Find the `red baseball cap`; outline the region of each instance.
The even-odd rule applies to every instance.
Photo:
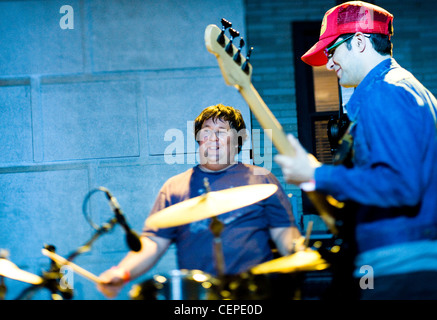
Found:
[[[319,66],[327,64],[327,58],[324,52],[325,48],[343,34],[360,32],[367,33],[374,33],[392,36],[393,32],[393,15],[384,9],[375,5],[360,1],[351,1],[339,5],[328,10],[325,14],[322,21],[319,41],[301,57],[304,62],[312,66]]]

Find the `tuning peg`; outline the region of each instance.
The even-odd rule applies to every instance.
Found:
[[[244,47],[245,43],[244,39],[241,36],[239,46],[237,53],[234,55],[233,59],[236,63],[240,64],[241,62],[241,49]]]
[[[254,47],[250,47],[248,51],[246,56],[246,60],[243,65],[242,68],[243,71],[248,74],[250,69],[249,67],[250,61],[250,56],[252,52],[253,48]]]
[[[230,36],[230,40],[226,46],[225,50],[228,54],[232,56],[233,52],[233,50],[232,43],[234,38],[238,37],[240,33],[236,30],[232,28],[229,29]]]
[[[226,29],[231,27],[232,26],[232,22],[229,21],[223,18],[221,20],[221,25],[222,23],[223,30],[227,30]]]
[[[224,36],[226,29],[230,28],[232,25],[232,23],[223,18],[221,19],[222,29],[222,30],[217,39],[217,42],[223,46],[224,46],[225,42],[225,36]]]

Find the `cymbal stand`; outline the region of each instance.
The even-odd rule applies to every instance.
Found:
[[[212,217],[212,220],[210,224],[210,229],[214,237],[213,244],[213,249],[215,261],[215,266],[217,273],[218,276],[220,277],[224,276],[224,258],[222,245],[222,241],[220,236],[222,231],[224,227],[224,224],[216,217]]]
[[[7,289],[5,284],[4,281],[4,277],[2,276],[0,276],[0,300],[5,300],[5,297]]]
[[[73,296],[73,289],[69,288],[69,286],[60,286],[60,280],[63,276],[59,267],[54,261],[51,261],[50,267],[49,271],[43,271],[43,276],[42,274],[43,282],[37,285],[33,285],[23,290],[15,300],[28,300],[32,298],[35,293],[39,290],[44,288],[49,290],[51,293],[51,300],[61,300],[65,299],[70,300]],[[52,245],[44,245],[45,248],[50,251],[55,252],[55,247]]]
[[[213,244],[213,251],[214,255],[216,272],[219,277],[223,277],[225,272],[224,256],[223,251],[222,244],[221,235],[224,225],[216,216],[211,217],[210,229],[214,237]],[[208,178],[204,178],[205,194],[204,192],[203,196],[206,201],[209,192],[211,192],[209,183]]]
[[[57,263],[51,260],[50,269],[48,272],[43,272],[42,277],[44,281],[38,285],[33,285],[22,291],[16,300],[26,300],[31,299],[34,294],[40,289],[45,288],[51,292],[51,298],[54,300],[71,299],[73,296],[73,290],[69,288],[62,288],[59,283],[63,276]],[[97,229],[92,238],[68,256],[67,260],[71,261],[80,254],[90,251],[92,245],[101,235],[111,231],[117,222],[117,218],[114,217]],[[51,245],[45,245],[45,248],[50,251],[55,252],[55,247]]]
[[[5,300],[6,292],[7,292],[7,288],[4,281],[4,276],[1,276],[0,274],[0,300]],[[0,250],[0,258],[7,259],[9,254],[9,253],[7,250],[1,249]]]

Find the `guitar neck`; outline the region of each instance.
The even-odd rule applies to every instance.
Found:
[[[208,25],[205,31],[205,44],[209,52],[215,55],[226,84],[233,86],[238,90],[245,100],[258,121],[275,146],[279,153],[287,156],[294,157],[296,152],[287,138],[280,123],[279,123],[251,83],[252,67],[249,62],[250,50],[245,58],[241,56],[241,42],[238,50],[224,34],[225,29],[229,27],[229,22],[222,20],[222,30],[215,25]],[[337,233],[334,220],[328,203],[325,196],[315,191],[305,191],[321,216],[333,233]]]
[[[237,88],[250,107],[256,118],[261,125],[266,131],[266,133],[272,141],[275,146],[279,152],[284,155],[291,156],[295,156],[295,151],[288,140],[286,135],[284,132],[282,127],[265,103],[257,91],[250,82],[250,85],[243,87],[238,85]]]
[[[239,91],[248,104],[253,113],[264,129],[272,129],[266,131],[276,148],[281,154],[293,157],[295,154],[295,150],[291,145],[286,136],[280,124],[267,106],[251,83],[250,85],[242,86],[235,86]],[[335,220],[331,212],[333,207],[326,201],[326,196],[314,191],[305,191],[308,197],[315,207],[319,214],[333,234],[338,234],[338,231],[335,225]]]

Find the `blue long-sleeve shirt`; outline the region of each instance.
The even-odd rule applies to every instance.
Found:
[[[346,107],[352,124],[350,132],[354,141],[354,167],[324,165],[316,169],[315,178],[317,190],[331,195],[339,201],[350,200],[362,204],[357,215],[356,238],[359,252],[388,245],[423,239],[437,239],[437,129],[436,118],[437,102],[433,95],[416,79],[407,71],[399,66],[395,60],[391,58],[382,62],[371,70],[355,90]]]

